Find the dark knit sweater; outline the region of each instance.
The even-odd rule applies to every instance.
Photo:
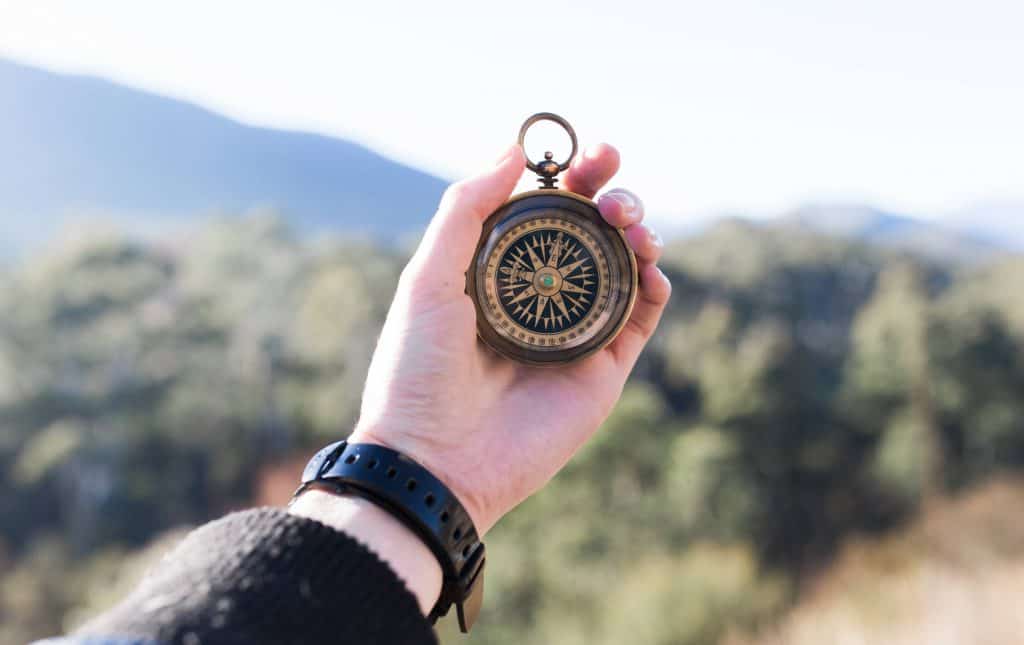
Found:
[[[206,644],[375,644],[418,645],[438,642],[412,594],[386,564],[353,538],[313,520],[295,516],[281,509],[264,508],[235,513],[194,530],[147,575],[136,589],[117,606],[98,617],[68,638],[46,641],[47,645],[170,644],[197,645]]]

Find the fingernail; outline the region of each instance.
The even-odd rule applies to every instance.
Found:
[[[664,248],[664,243],[662,238],[660,234],[655,230],[651,228],[648,228],[648,232],[651,242],[656,246],[660,248]]]
[[[618,192],[606,193],[606,196],[618,202],[623,208],[624,212],[631,215],[636,208],[636,203],[632,196],[626,193]]]

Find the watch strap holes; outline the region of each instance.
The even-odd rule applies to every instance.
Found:
[[[458,606],[460,627],[465,631],[471,626],[479,606],[481,572],[484,560],[484,548],[466,510],[451,491],[431,473],[413,460],[390,449],[372,444],[352,444],[337,442],[317,453],[304,470],[302,484],[296,495],[315,483],[320,483],[342,494],[353,494],[376,503],[401,523],[420,535],[437,557],[444,571],[455,574],[444,576],[438,601],[427,616],[432,621],[447,613],[452,603]]]

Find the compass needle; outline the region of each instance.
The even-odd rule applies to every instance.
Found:
[[[542,317],[544,309],[548,303],[549,297],[541,295],[537,297],[536,304],[536,315],[538,319]]]
[[[577,310],[580,308],[582,297],[578,300],[568,295],[565,295],[565,300],[567,300],[572,309],[570,310],[573,311]]]
[[[552,300],[562,313],[562,315],[568,318],[569,316],[569,312],[566,306],[563,298],[561,293],[558,293],[552,296]]]
[[[534,271],[537,271],[544,267],[544,265],[541,261],[532,247],[528,245],[527,248],[529,255],[530,260],[533,266],[532,267]]]
[[[583,258],[585,259],[575,261],[565,265],[559,268],[559,271],[563,277],[567,277],[573,273],[576,269],[580,267],[587,262],[589,258]]]
[[[516,297],[509,301],[509,304],[515,304],[521,301],[531,297],[537,294],[536,289],[531,285],[526,288],[520,293]]]
[[[583,288],[572,283],[568,281],[564,281],[561,288],[563,292],[575,293],[578,294],[589,294],[590,292]]]

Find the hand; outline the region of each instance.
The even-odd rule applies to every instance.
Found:
[[[639,263],[640,289],[632,315],[620,335],[608,347],[576,364],[557,367],[530,367],[499,357],[477,340],[475,307],[465,292],[465,273],[472,260],[484,219],[508,199],[524,168],[525,160],[520,146],[512,146],[491,170],[450,186],[419,247],[403,272],[370,366],[362,402],[361,417],[349,441],[380,444],[409,455],[445,482],[465,505],[481,537],[505,513],[545,484],[571,457],[609,415],[640,352],[652,334],[670,295],[670,283],[655,264],[663,247],[659,237],[641,222],[644,213],[640,200],[625,190],[608,191],[597,203],[605,220],[623,229]],[[563,177],[564,188],[591,198],[619,169],[618,152],[603,143],[579,158]]]

